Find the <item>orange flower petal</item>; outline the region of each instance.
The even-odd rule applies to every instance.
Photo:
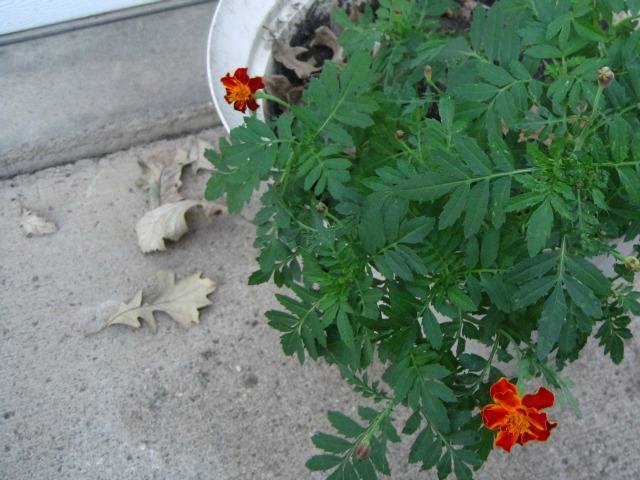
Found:
[[[490,404],[484,407],[481,411],[482,416],[484,425],[488,428],[492,430],[497,429],[508,420],[510,411],[499,405]]]
[[[245,101],[241,100],[238,100],[234,102],[234,109],[243,113],[245,113],[246,109],[246,105]]]
[[[256,100],[252,97],[248,100],[247,101],[247,105],[250,110],[255,111],[259,108],[259,105]]]
[[[248,74],[248,69],[246,68],[239,68],[235,70],[234,76],[240,83],[244,84],[248,84],[250,80],[250,78]]]
[[[265,87],[262,77],[255,77],[251,79],[250,79],[248,83],[251,93],[255,93],[257,90],[266,88]]]
[[[231,89],[235,88],[238,84],[235,78],[231,77],[229,73],[227,73],[226,77],[222,77],[220,80],[223,84],[228,90]]]
[[[518,435],[514,433],[510,432],[506,430],[502,430],[498,432],[498,433],[494,442],[494,445],[504,449],[505,451],[509,452],[518,439]]]
[[[530,408],[534,408],[538,410],[550,407],[554,405],[555,398],[553,393],[544,387],[540,387],[535,394],[526,394],[522,399],[522,403],[525,407]]]
[[[528,411],[527,417],[531,425],[537,429],[542,430],[546,429],[547,421],[547,417],[546,413],[542,413],[535,411]]]
[[[494,401],[508,409],[514,410],[521,407],[521,401],[517,393],[509,390],[502,392],[497,392],[493,397]]]
[[[495,395],[499,393],[503,394],[506,392],[510,391],[517,396],[518,392],[516,386],[508,381],[505,377],[501,377],[490,389],[490,394],[492,398],[495,398]]]

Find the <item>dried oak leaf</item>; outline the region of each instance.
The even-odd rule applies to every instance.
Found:
[[[291,105],[296,105],[301,103],[304,88],[301,86],[293,86],[284,75],[270,75],[268,76],[263,76],[262,78],[265,85],[265,89],[267,93],[276,97]]]
[[[146,303],[142,304],[142,290],[139,290],[129,302],[121,303],[116,312],[111,315],[107,321],[105,327],[117,324],[125,325],[138,329],[141,325],[140,318],[147,324],[152,333],[157,332],[157,327],[154,314],[159,311],[168,315],[184,329],[188,329],[194,324],[199,323],[199,309],[211,305],[208,296],[216,290],[218,284],[213,280],[201,276],[203,272],[197,272],[176,282],[174,272],[167,270],[162,270],[157,273],[158,293]]]
[[[36,213],[22,206],[20,222],[20,226],[27,237],[34,236],[41,236],[51,234],[57,232],[58,228],[55,224]]]
[[[216,169],[211,162],[204,156],[204,152],[208,149],[213,149],[213,144],[196,137],[193,137],[189,144],[188,158],[192,163],[195,162],[195,173],[199,172],[199,170],[212,171]]]
[[[332,30],[325,26],[321,26],[315,30],[315,35],[310,44],[310,46],[324,46],[329,48],[333,53],[331,61],[339,65],[344,65],[343,51],[343,47],[338,44],[338,40],[336,35]]]
[[[142,180],[149,186],[151,206],[154,208],[166,203],[177,202],[183,200],[182,196],[179,192],[182,182],[181,177],[183,168],[193,162],[189,157],[189,151],[182,149],[177,149],[174,151],[168,151],[138,162],[143,170]]]
[[[143,253],[155,251],[163,251],[167,249],[163,239],[175,241],[179,240],[189,229],[184,216],[188,210],[194,207],[199,206],[203,207],[206,216],[210,217],[224,213],[225,209],[221,206],[210,202],[191,200],[183,200],[178,202],[164,204],[148,212],[140,219],[136,225],[136,231],[139,245]]]
[[[302,79],[311,76],[311,74],[322,69],[319,67],[315,66],[315,61],[311,60],[307,61],[302,61],[295,58],[299,55],[308,51],[305,47],[298,46],[294,47],[287,45],[274,37],[272,44],[272,53],[275,60],[279,62],[287,68],[294,71],[297,76]]]

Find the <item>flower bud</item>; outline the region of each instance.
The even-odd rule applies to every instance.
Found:
[[[323,202],[319,202],[315,207],[316,211],[320,214],[325,214],[327,211],[327,206]]]
[[[397,130],[395,134],[395,138],[398,140],[404,138],[404,131],[402,130]]]
[[[627,269],[635,273],[640,271],[640,262],[637,257],[631,256],[627,256],[624,260],[624,264]]]
[[[428,65],[424,67],[424,73],[425,79],[427,82],[427,83],[431,82],[432,78],[432,69],[430,65]]]
[[[606,66],[599,69],[597,75],[597,79],[599,87],[605,88],[614,80],[615,76],[613,72],[609,67]]]
[[[358,445],[354,453],[354,458],[360,461],[364,460],[368,458],[371,452],[371,447],[369,442],[364,441]]]

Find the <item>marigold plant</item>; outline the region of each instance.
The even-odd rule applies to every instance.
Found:
[[[385,455],[402,434],[415,437],[408,460],[424,469],[437,468],[439,478],[470,479],[496,445],[507,451],[532,440],[552,442],[553,423],[541,411],[555,402],[579,410],[562,367],[577,359],[589,336],[595,336],[614,363],[621,363],[632,317],[640,314],[639,293],[633,289],[633,276],[640,268],[636,255],[640,230],[640,36],[633,18],[613,14],[638,7],[637,2],[613,1],[503,0],[477,5],[466,28],[452,33],[449,17],[459,6],[450,0],[379,0],[376,11],[367,5],[358,16],[337,9],[333,19],[344,29],[339,39],[346,63],[325,61],[321,73],[311,78],[299,104],[286,105],[283,115],[263,121],[251,115],[220,144],[220,152],[205,152],[216,168],[207,186],[206,197],[213,200],[225,194],[230,212],[239,212],[262,183],[266,187],[255,222],[258,270],[248,279],[252,285],[270,281],[287,288],[276,296],[281,308],[267,312],[268,324],[280,332],[283,351],[303,361],[324,358],[371,404],[358,410],[359,422],[336,410],[328,413],[334,433],[317,433],[311,440],[323,453],[308,460],[308,469],[328,472],[330,479],[370,479],[391,474]],[[254,109],[257,85],[242,68],[224,78],[228,101]],[[507,375],[523,387],[526,382],[547,385],[521,397]],[[605,255],[613,264],[613,271],[599,269],[591,259]],[[408,419],[400,426],[392,413],[408,408]],[[378,378],[370,366],[381,363],[385,372]]]

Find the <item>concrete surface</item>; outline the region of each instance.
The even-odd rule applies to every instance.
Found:
[[[211,101],[206,78],[206,48],[208,31],[217,1],[202,3],[75,30],[41,38],[0,46],[0,178],[60,164],[72,160],[101,155],[142,143],[169,136],[194,132],[220,124]]]
[[[148,194],[136,184],[141,171],[136,161],[193,145],[193,136],[139,146],[98,159],[90,159],[0,181],[0,323],[0,479],[133,479],[292,480],[325,478],[305,471],[304,462],[316,452],[309,437],[318,430],[331,431],[324,412],[334,408],[353,415],[359,398],[341,383],[337,371],[324,365],[304,364],[282,355],[277,334],[266,325],[264,311],[276,307],[273,285],[248,287],[245,280],[256,267],[252,225],[242,216],[222,216],[208,223],[196,211],[190,217],[191,232],[165,252],[143,255],[138,249],[134,227],[148,207]],[[580,361],[569,367],[566,373],[576,380],[575,395],[581,400],[583,419],[554,407],[550,416],[560,424],[548,442],[516,447],[510,455],[496,450],[476,478],[482,480],[587,479],[637,480],[640,463],[640,378],[640,336],[628,341],[625,361],[616,368],[592,341]],[[198,270],[219,282],[211,307],[202,310],[201,323],[184,332],[168,318],[160,318],[158,334],[115,325],[93,336],[85,336],[100,327],[121,301],[128,301],[139,287],[151,294],[156,270],[170,267],[181,277]],[[20,229],[20,203],[56,221],[60,231],[50,236],[25,238]],[[410,442],[390,447],[394,480],[435,479],[435,475],[405,464]],[[196,199],[201,193],[207,174],[186,170],[184,192]],[[222,132],[218,129],[201,132],[200,138],[213,142]],[[637,322],[632,325],[636,336],[640,333]]]
[[[197,211],[189,214],[190,233],[163,253],[141,254],[133,227],[148,208],[148,194],[138,186],[138,161],[193,146],[196,133],[147,143],[147,139],[197,130],[197,137],[215,143],[222,129],[201,129],[213,123],[204,70],[204,42],[188,48],[181,37],[193,35],[205,38],[214,3],[187,8],[170,29],[148,18],[133,19],[87,30],[0,48],[0,122],[0,175],[36,171],[0,180],[0,480],[89,479],[292,480],[325,478],[305,470],[304,461],[317,452],[309,439],[317,430],[331,432],[325,411],[335,409],[353,415],[360,398],[341,382],[337,371],[321,363],[302,366],[282,353],[276,332],[267,327],[263,312],[276,306],[274,285],[248,287],[245,280],[256,267],[252,225],[242,216],[224,216],[207,223]],[[640,326],[634,321],[623,364],[616,368],[592,339],[580,360],[565,370],[576,382],[574,393],[581,403],[583,418],[554,406],[550,417],[559,423],[548,442],[515,447],[511,454],[496,450],[475,478],[482,480],[638,480],[640,461]],[[167,317],[159,318],[157,335],[116,325],[92,336],[121,302],[129,300],[138,289],[153,293],[155,272],[165,267],[175,270],[179,278],[199,270],[220,284],[209,307],[201,311],[201,323],[184,332]],[[21,204],[54,220],[60,231],[46,237],[25,237],[19,229]],[[411,441],[389,447],[394,480],[435,479],[436,475],[405,464]],[[199,198],[208,174],[187,169],[183,190],[190,198]],[[46,169],[41,167],[124,148],[130,149]]]

